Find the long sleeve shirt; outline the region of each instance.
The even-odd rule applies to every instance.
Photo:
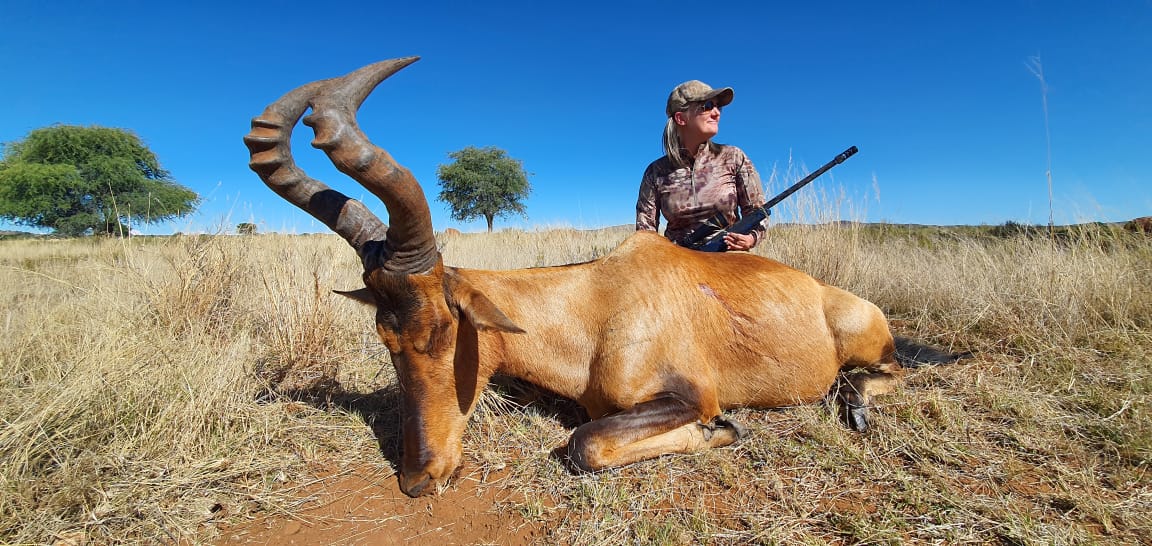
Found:
[[[670,240],[677,241],[718,213],[723,214],[729,225],[739,219],[738,210],[744,214],[766,203],[758,173],[743,151],[735,146],[708,144],[702,144],[690,167],[676,167],[666,155],[649,164],[642,178],[636,208],[637,215],[636,230],[658,231],[661,215],[667,220],[665,235]],[[767,219],[753,230],[757,243],[763,239]]]

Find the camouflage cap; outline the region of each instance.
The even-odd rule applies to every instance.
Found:
[[[689,103],[706,101],[710,99],[716,99],[720,107],[725,106],[732,102],[734,95],[734,90],[730,87],[714,89],[699,80],[692,80],[683,83],[674,88],[667,101],[666,111],[667,117],[672,117],[675,112],[684,110]]]

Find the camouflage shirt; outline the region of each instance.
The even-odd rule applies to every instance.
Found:
[[[667,221],[665,236],[671,240],[676,241],[716,214],[722,212],[730,225],[738,219],[737,206],[742,214],[766,203],[758,173],[743,151],[734,146],[718,145],[709,142],[702,145],[691,167],[676,168],[666,155],[651,163],[643,175],[636,207],[637,215],[636,230],[658,231],[661,214]],[[757,244],[763,238],[766,220],[753,231]]]

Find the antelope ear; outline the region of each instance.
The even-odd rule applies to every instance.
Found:
[[[377,303],[373,294],[368,288],[361,288],[361,289],[350,291],[333,290],[334,293],[344,296],[361,303],[375,307]]]
[[[478,291],[472,290],[467,294],[463,300],[458,300],[460,309],[477,330],[493,330],[511,333],[524,333],[527,332],[513,322],[494,304],[485,296]]]
[[[465,280],[452,272],[446,271],[445,276],[448,285],[451,298],[459,309],[477,330],[491,330],[512,333],[525,333],[525,331],[513,322],[489,299]]]

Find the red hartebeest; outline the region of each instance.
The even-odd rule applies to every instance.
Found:
[[[413,57],[379,62],[339,78],[306,84],[279,99],[254,120],[245,141],[251,152],[251,167],[275,192],[319,219],[349,242],[361,258],[365,288],[344,294],[376,307],[376,330],[392,356],[403,395],[401,489],[412,497],[432,491],[461,466],[464,426],[489,378],[498,373],[522,379],[579,402],[592,419],[573,432],[566,451],[574,465],[586,471],[618,466],[668,453],[689,452],[731,444],[743,434],[743,427],[722,417],[722,409],[739,406],[772,407],[820,401],[841,378],[839,393],[851,425],[864,429],[871,397],[889,390],[908,350],[928,349],[914,345],[897,347],[884,314],[871,303],[775,261],[746,253],[704,253],[681,248],[651,232],[638,232],[605,257],[585,264],[512,271],[473,271],[445,266],[436,248],[427,200],[413,176],[362,134],[354,113],[379,82],[418,59]],[[384,201],[392,224],[389,228],[360,203],[305,175],[294,163],[290,149],[291,131],[306,109],[313,109],[303,122],[315,130],[314,147],[324,150],[339,169]],[[953,356],[928,350],[928,360],[944,361]],[[843,372],[854,367],[866,370],[846,376]]]

